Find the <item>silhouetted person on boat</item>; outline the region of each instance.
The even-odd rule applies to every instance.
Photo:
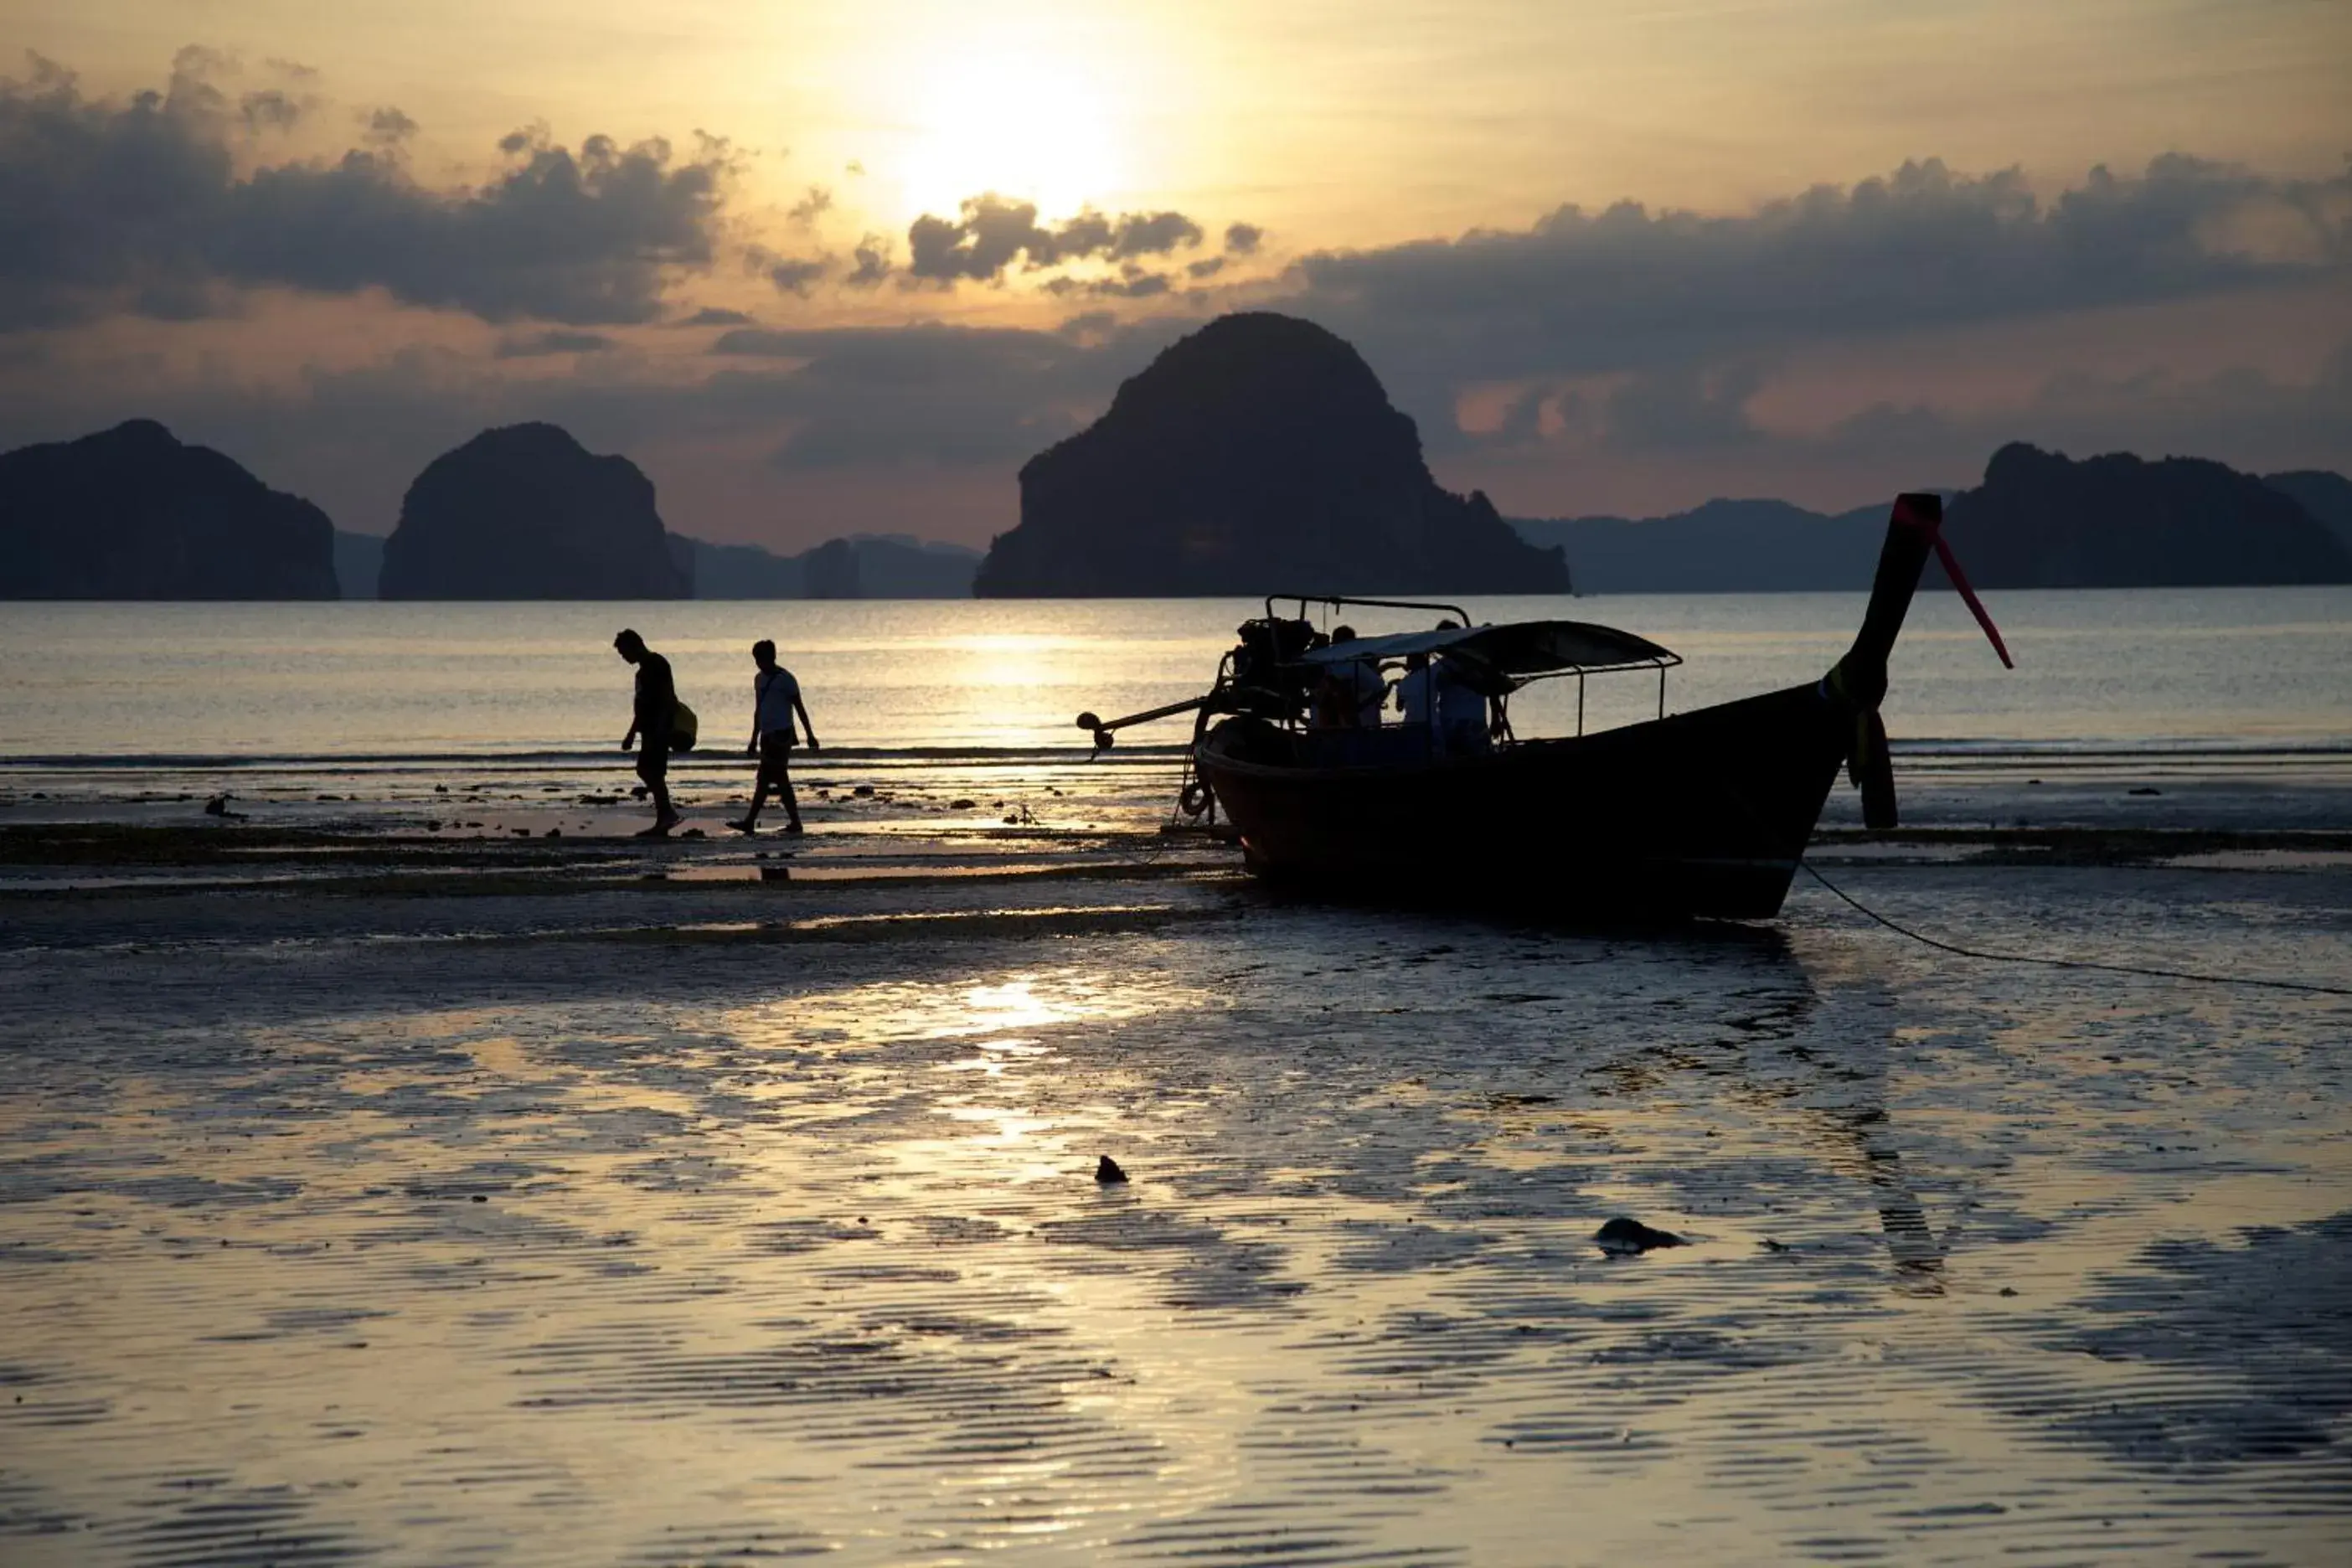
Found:
[[[1435,730],[1434,681],[1430,656],[1425,652],[1417,651],[1406,655],[1404,673],[1394,685],[1395,700],[1404,724],[1428,728],[1433,739]]]
[[[796,740],[793,720],[796,714],[811,751],[821,749],[794,675],[776,662],[776,649],[772,640],[762,639],[753,645],[751,652],[759,671],[754,679],[754,726],[747,751],[761,757],[755,791],[746,816],[730,826],[747,834],[756,831],[757,819],[772,788],[775,791],[787,815],[786,834],[798,835],[804,831],[789,771],[789,757]]]
[[[623,629],[613,644],[622,658],[636,668],[632,723],[621,744],[624,751],[637,747],[636,773],[653,797],[656,814],[654,826],[640,832],[639,837],[664,837],[681,818],[672,805],[666,781],[678,699],[669,661],[650,650],[635,629]]]
[[[1441,655],[1433,659],[1435,717],[1441,749],[1450,754],[1475,754],[1492,749],[1492,719],[1487,697],[1466,679],[1461,662]],[[1458,624],[1449,618],[1440,621],[1438,630],[1458,629]]]
[[[1457,662],[1441,654],[1416,653],[1407,656],[1405,675],[1395,684],[1396,701],[1406,724],[1427,726],[1433,752],[1441,755],[1473,754],[1489,750],[1493,742],[1487,697],[1468,682]],[[1437,630],[1457,629],[1454,621],[1441,621]]]
[[[1388,689],[1374,659],[1328,665],[1315,687],[1313,727],[1326,729],[1379,728]],[[1334,647],[1357,640],[1353,627],[1343,624],[1332,630],[1329,646]]]

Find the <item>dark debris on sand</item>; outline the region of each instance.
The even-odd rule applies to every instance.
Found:
[[[1656,1249],[1687,1245],[1685,1239],[1671,1233],[1653,1227],[1631,1217],[1620,1215],[1606,1221],[1595,1234],[1595,1241],[1603,1252],[1612,1257],[1633,1257]]]

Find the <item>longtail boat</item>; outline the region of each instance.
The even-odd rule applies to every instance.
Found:
[[[1266,879],[1391,894],[1424,893],[1531,905],[1570,918],[1670,917],[1765,919],[1777,915],[1842,765],[1861,791],[1867,824],[1892,828],[1898,812],[1880,707],[1887,689],[1887,662],[1930,552],[1937,552],[2006,666],[2010,656],[1940,536],[1941,498],[1907,492],[1895,501],[1863,623],[1848,652],[1818,681],[1690,711],[1664,713],[1664,681],[1679,657],[1633,633],[1580,622],[1548,620],[1475,626],[1457,606],[1325,595],[1271,595],[1265,616],[1244,623],[1205,695],[1108,721],[1080,714],[1099,752],[1126,726],[1191,711],[1195,725],[1179,809],[1213,823],[1220,810],[1237,832],[1247,868]],[[1329,682],[1402,661],[1430,665],[1486,700],[1486,735],[1442,734],[1437,723],[1330,723]],[[1660,679],[1659,717],[1574,737],[1517,739],[1508,726],[1509,695],[1537,680],[1570,678],[1586,678],[1646,671]],[[1332,642],[1305,615],[1309,604],[1444,612],[1453,623],[1430,630]]]

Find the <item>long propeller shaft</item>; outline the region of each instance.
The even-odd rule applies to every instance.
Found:
[[[1205,695],[1108,721],[1101,720],[1091,711],[1079,713],[1076,721],[1076,727],[1091,731],[1097,751],[1109,749],[1113,743],[1112,734],[1119,729],[1200,709],[1209,699]]]

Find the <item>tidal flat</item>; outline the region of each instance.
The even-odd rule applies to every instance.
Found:
[[[940,1563],[2342,1562],[2352,1551],[2352,1007],[2342,996],[1969,960],[1874,927],[1805,879],[1774,925],[1598,933],[1511,918],[1270,898],[1210,840],[855,820],[845,805],[803,842],[489,838],[436,844],[409,832],[33,823],[0,841],[0,1558],[12,1564]],[[2343,985],[2352,982],[2352,875],[2342,838],[1947,832],[1816,848],[1837,884],[1894,918],[1970,946]],[[1593,1234],[1625,1215],[1689,1244],[1612,1258]]]

